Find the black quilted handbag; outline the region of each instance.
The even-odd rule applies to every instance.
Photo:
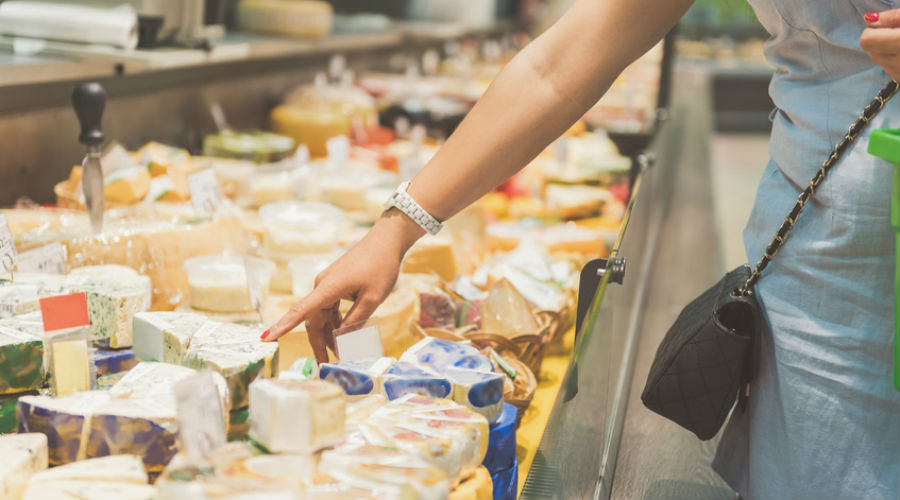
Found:
[[[785,242],[804,207],[828,173],[871,120],[897,91],[899,83],[891,82],[883,88],[854,123],[799,197],[754,269],[746,265],[738,267],[684,308],[661,342],[650,370],[641,398],[647,408],[671,420],[694,433],[703,441],[716,436],[737,399],[739,411],[743,408],[758,366],[759,338],[768,328],[753,290],[763,271]]]

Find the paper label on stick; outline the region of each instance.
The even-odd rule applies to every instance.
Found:
[[[245,274],[247,283],[248,293],[252,307],[259,313],[262,309],[263,295],[261,282],[259,278],[259,275],[253,268],[250,260],[245,257],[244,264]]]
[[[196,464],[206,462],[211,453],[226,444],[226,436],[223,405],[213,375],[208,371],[203,371],[177,383],[174,388],[176,403],[176,412],[179,424],[179,434],[181,445],[191,463]]]
[[[17,270],[20,272],[26,272],[56,274],[65,274],[66,268],[65,264],[66,258],[66,251],[64,246],[59,242],[53,242],[53,243],[20,253],[17,260]]]
[[[14,239],[9,228],[8,222],[5,214],[0,214],[0,273],[8,273],[15,268],[17,260],[17,253],[14,242]]]
[[[346,329],[340,329],[335,331],[335,338],[338,358],[342,361],[364,358],[379,357],[384,357],[384,350],[381,340],[379,328],[375,324],[352,331],[353,326]]]
[[[209,215],[214,213],[220,205],[222,196],[219,183],[213,169],[206,169],[188,176],[188,182],[192,205],[196,213],[200,215]]]
[[[39,302],[42,315],[43,324],[45,332],[88,326],[90,322],[85,292],[41,298]]]
[[[350,145],[349,140],[346,136],[336,136],[326,140],[326,148],[330,162],[335,166],[344,166],[349,160]]]

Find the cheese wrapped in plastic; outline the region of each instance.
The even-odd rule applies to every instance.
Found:
[[[399,498],[410,497],[420,500],[446,500],[450,490],[450,481],[442,470],[396,448],[349,444],[323,452],[319,468],[339,481],[352,486],[372,491],[387,498]]]
[[[473,370],[448,369],[443,372],[453,383],[452,400],[482,415],[492,423],[499,419],[503,406],[504,378],[501,374],[490,372],[485,372]]]
[[[487,420],[482,416],[449,400],[408,395],[390,402],[374,411],[369,418],[358,426],[358,431],[347,436],[347,443],[362,443],[399,448],[443,470],[454,485],[479,467],[485,455],[488,446],[489,428]]]
[[[40,312],[0,320],[0,394],[13,394],[36,390],[44,386],[44,364],[43,325]]]
[[[60,465],[90,458],[121,454],[131,454],[141,456],[151,474],[160,472],[176,452],[177,421],[173,385],[197,373],[191,369],[169,364],[144,362],[137,365],[108,391],[91,391],[76,393],[65,397],[29,396],[20,398],[18,405],[19,432],[42,432],[48,435],[50,464]],[[224,379],[216,374],[217,385],[224,404],[227,390]]]
[[[207,321],[192,336],[182,364],[196,369],[209,368],[223,375],[227,381],[230,397],[225,409],[243,408],[249,404],[249,385],[258,378],[275,378],[278,373],[278,359],[279,347],[277,343],[261,341],[256,329],[239,325]]]
[[[493,371],[493,366],[489,358],[483,355],[474,347],[468,344],[430,337],[426,337],[405,352],[401,357],[401,361],[424,364],[429,366],[439,373],[448,368],[457,368],[484,371],[488,372]]]
[[[132,320],[136,313],[149,310],[152,298],[150,278],[144,276],[76,275],[71,275],[66,278],[63,287],[66,293],[85,292],[87,296],[88,308],[91,324],[91,338],[95,345],[102,348],[119,348],[130,347],[133,342]]]
[[[96,349],[92,351],[92,362],[98,377],[121,372],[129,370],[135,366],[137,362],[132,349],[107,350]]]
[[[450,398],[453,387],[450,381],[424,365],[419,365],[402,361],[393,365],[383,376],[383,382],[384,392],[388,399],[393,400],[408,394],[413,394],[437,398]]]
[[[0,498],[9,499],[18,499],[22,497],[29,479],[34,474],[48,468],[48,439],[46,435],[39,433],[21,433],[15,434],[0,435],[0,456],[4,457],[0,465]]]
[[[148,475],[141,458],[133,455],[115,455],[106,457],[91,459],[60,466],[34,474],[30,479],[23,498],[29,500],[41,500],[49,498],[68,499],[97,499],[116,498],[126,500],[149,500],[155,497],[156,489],[148,484]]]
[[[319,378],[334,383],[342,387],[348,396],[365,396],[382,392],[382,378],[385,373],[396,361],[392,358],[384,357],[380,358],[364,358],[339,362],[335,364],[331,363],[322,363],[319,368]]]
[[[260,379],[250,385],[250,436],[272,452],[312,453],[340,442],[344,437],[345,400],[342,390],[336,385],[316,380],[298,382],[283,380],[272,380]]]

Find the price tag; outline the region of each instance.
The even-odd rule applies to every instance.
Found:
[[[48,332],[88,326],[90,322],[86,296],[84,292],[41,298],[39,302],[42,316],[44,331]]]
[[[14,242],[14,239],[10,231],[7,219],[5,214],[0,214],[0,273],[9,273],[15,268],[17,260],[17,253]]]
[[[293,160],[296,166],[301,166],[305,165],[309,162],[310,156],[309,147],[305,144],[300,144],[296,149],[293,156]]]
[[[226,444],[224,410],[218,388],[210,371],[203,371],[175,384],[174,389],[181,447],[185,452],[189,461],[195,464],[206,462],[212,452]]]
[[[334,166],[343,166],[348,162],[349,158],[350,145],[349,140],[346,136],[336,136],[326,140],[326,148],[328,153],[329,159]]]
[[[64,246],[59,242],[54,242],[38,248],[20,253],[17,260],[17,270],[20,272],[28,272],[58,274],[65,274],[66,270],[66,251]]]
[[[371,318],[369,321],[356,324],[334,330],[338,358],[342,361],[364,358],[377,357],[384,357],[384,350],[376,318]]]
[[[253,267],[251,261],[245,256],[244,261],[245,274],[247,283],[248,293],[252,307],[258,312],[261,312],[263,299],[262,286],[259,277],[259,275]]]
[[[192,204],[195,212],[201,215],[209,215],[215,213],[221,203],[222,196],[219,184],[216,175],[212,169],[206,169],[188,176],[188,181]]]

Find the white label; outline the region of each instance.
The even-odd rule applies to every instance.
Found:
[[[346,136],[336,136],[327,140],[326,147],[330,162],[335,166],[343,166],[348,162],[349,158],[350,145],[349,140]]]
[[[377,357],[384,357],[384,351],[378,327],[374,325],[358,330],[341,334],[336,336],[337,357],[342,361],[355,359]]]
[[[188,181],[192,204],[195,212],[201,215],[209,215],[215,213],[221,202],[221,190],[216,175],[212,169],[206,169],[189,176]]]
[[[14,244],[14,240],[9,228],[7,219],[5,214],[0,214],[0,273],[7,273],[11,271],[15,268],[17,260],[17,252]]]
[[[258,272],[253,267],[249,259],[245,257],[244,262],[245,273],[249,297],[250,299],[251,305],[257,312],[261,312],[263,299],[262,287]]]
[[[17,270],[21,272],[47,273],[50,274],[64,274],[66,270],[65,268],[66,252],[65,247],[59,242],[54,242],[29,251],[25,251],[18,255]]]
[[[211,453],[226,443],[224,412],[220,395],[211,372],[204,371],[175,384],[174,389],[177,408],[176,413],[179,424],[179,435],[182,449],[191,463],[196,464],[205,462]]]
[[[297,147],[293,156],[293,160],[296,166],[301,166],[305,165],[309,162],[310,156],[309,149],[306,144],[301,144],[297,146]]]

